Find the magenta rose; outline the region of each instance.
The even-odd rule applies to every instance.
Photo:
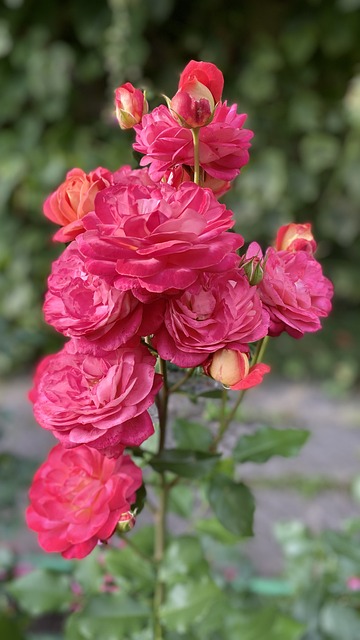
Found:
[[[247,345],[267,335],[269,319],[268,314],[263,308],[256,287],[250,286],[245,276],[238,269],[226,274],[204,274],[180,296],[170,299],[167,304],[164,322],[153,338],[153,343],[161,357],[183,367],[197,366],[205,361],[209,355],[225,347],[247,351]]]
[[[116,457],[128,446],[138,446],[153,433],[153,425],[147,410],[153,403],[155,396],[162,384],[162,379],[154,370],[156,360],[145,346],[125,347],[96,356],[79,353],[76,341],[71,340],[59,353],[48,357],[38,367],[30,397],[34,403],[34,415],[39,424],[44,428],[51,431],[66,447],[74,447],[85,443],[110,457]]]
[[[107,276],[114,278],[115,287],[122,291],[131,289],[135,296],[148,300],[156,298],[158,294],[165,293],[171,295],[188,288],[204,270],[214,272],[228,271],[239,263],[239,257],[235,251],[243,244],[243,238],[238,234],[226,232],[234,225],[233,214],[218,202],[210,190],[200,188],[193,183],[188,182],[181,185],[177,190],[166,184],[153,187],[136,184],[125,187],[121,184],[110,187],[96,198],[95,213],[86,217],[85,225],[89,231],[81,235],[77,241],[81,253],[87,258],[86,265],[90,272],[102,277]]]
[[[331,299],[333,295],[333,285],[323,274],[321,266],[308,251],[277,251],[270,247],[265,253],[265,269],[263,278],[258,287],[261,299],[270,316],[269,335],[275,337],[285,331],[294,338],[300,338],[306,333],[321,330],[320,318],[328,316],[331,310]],[[251,252],[256,246],[259,258],[261,252],[259,247],[254,242],[251,246]]]
[[[52,272],[48,280],[48,291],[45,298],[44,310],[45,320],[58,331],[68,337],[85,338],[89,342],[87,347],[96,353],[100,348],[108,350],[114,350],[139,334],[146,335],[153,333],[160,324],[163,310],[163,303],[158,301],[143,315],[144,305],[137,300],[130,291],[122,292],[111,286],[109,278],[101,277],[87,273],[85,260],[79,251],[75,241],[68,246],[60,257],[52,264]]]
[[[220,102],[215,109],[214,116],[209,124],[200,128],[199,133],[199,155],[201,168],[213,178],[224,181],[233,180],[239,173],[241,168],[248,163],[250,142],[253,136],[253,132],[243,128],[246,118],[246,114],[237,114],[237,104],[228,107],[226,102]],[[150,165],[149,172],[152,179],[156,182],[160,181],[165,173],[177,165],[185,165],[194,166],[194,155],[193,142],[191,130],[181,126],[173,117],[171,113],[165,106],[161,105],[148,114],[144,116],[140,124],[134,127],[136,134],[136,140],[133,146],[135,150],[145,155],[140,162],[141,166]]]
[[[131,460],[129,456],[119,456],[116,460],[107,458],[85,444],[70,450],[59,444],[50,451],[47,459],[36,472],[29,494],[30,504],[26,512],[26,518],[29,528],[37,532],[40,546],[47,552],[60,552],[64,558],[82,558],[88,555],[99,541],[105,541],[112,536],[120,519],[129,512],[136,498],[136,492],[142,484],[142,472]]]

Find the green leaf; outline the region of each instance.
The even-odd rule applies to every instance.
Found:
[[[250,580],[248,584],[248,588],[254,593],[261,595],[270,596],[288,596],[292,595],[294,591],[294,587],[287,581],[282,579],[270,578],[255,577]]]
[[[320,625],[323,632],[332,640],[355,640],[359,640],[360,636],[360,617],[354,610],[340,603],[333,602],[325,605],[321,611],[320,616]]]
[[[192,489],[186,486],[176,485],[178,486],[173,487],[170,493],[169,498],[168,504],[169,510],[185,518],[189,518],[192,513],[193,509],[194,501],[194,493]]]
[[[199,624],[207,616],[213,605],[220,599],[222,594],[217,586],[210,579],[206,579],[200,582],[187,582],[176,585],[168,591],[167,598],[160,611],[162,621],[167,629],[185,633],[192,625]]]
[[[199,451],[208,451],[212,441],[212,436],[209,430],[202,425],[194,422],[189,422],[185,419],[176,419],[173,429],[173,432],[176,444],[181,449],[189,449]]]
[[[122,595],[109,593],[96,596],[89,601],[81,613],[76,613],[69,617],[66,627],[66,636],[67,640],[107,640],[113,640],[119,638],[123,640],[130,640],[132,631],[140,630],[146,623],[151,615],[150,608],[145,604]]]
[[[65,611],[72,600],[72,594],[70,588],[70,580],[68,576],[48,571],[44,571],[39,569],[19,578],[12,582],[8,588],[9,593],[17,600],[20,607],[26,612],[35,616],[51,612],[60,612]]]
[[[262,639],[271,640],[300,640],[304,630],[304,626],[295,620],[282,614],[279,610],[274,607],[266,607],[259,610],[245,612],[241,611],[229,615],[228,619],[226,639],[232,640],[236,637],[242,640],[258,640]]]
[[[205,559],[202,547],[198,539],[194,536],[186,535],[177,538],[172,541],[167,548],[160,568],[160,576],[163,581],[168,584],[176,584],[184,581],[188,581],[189,576],[193,577],[197,575],[203,576],[207,574],[208,570],[208,564]]]
[[[210,537],[215,540],[224,544],[233,544],[238,542],[238,536],[231,533],[226,529],[222,525],[217,519],[213,518],[209,518],[207,519],[197,520],[195,524],[196,529],[200,534],[204,534]]]
[[[277,429],[270,427],[263,427],[254,433],[240,437],[233,452],[235,460],[239,462],[250,462],[262,463],[267,461],[273,456],[278,456],[289,457],[297,455],[301,448],[306,442],[309,436],[310,432],[306,430],[292,429]]]
[[[162,472],[169,471],[180,476],[190,478],[198,478],[209,474],[216,464],[219,458],[219,454],[214,454],[198,451],[175,449],[166,449],[159,455],[152,458],[148,463],[158,472]]]
[[[154,574],[153,569],[150,563],[143,560],[129,546],[122,549],[109,549],[105,555],[105,565],[107,572],[116,577],[120,583],[127,587],[128,592],[138,589],[148,592],[150,591],[154,578]]]
[[[323,533],[324,541],[330,546],[331,550],[338,555],[348,559],[360,565],[360,548],[358,540],[351,540],[350,536],[346,534],[339,532],[328,530]]]
[[[5,640],[20,640],[24,640],[24,637],[22,633],[16,620],[6,617],[0,617],[0,637]]]
[[[240,482],[236,482],[224,475],[216,475],[211,479],[208,492],[208,499],[213,510],[218,519],[224,527],[234,534],[242,537],[253,536],[253,518],[255,507],[255,502],[252,494],[247,486]]]

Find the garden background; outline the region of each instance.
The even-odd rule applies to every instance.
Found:
[[[335,520],[324,521],[331,526],[357,510],[349,496],[359,494],[357,476],[359,411],[360,345],[359,333],[360,271],[360,0],[227,0],[150,0],[4,0],[0,9],[0,369],[3,399],[0,414],[2,430],[0,472],[3,485],[0,496],[5,515],[1,529],[6,540],[19,530],[21,517],[14,509],[13,492],[24,488],[49,441],[41,430],[29,430],[25,393],[32,367],[41,354],[57,350],[61,339],[42,322],[41,304],[51,262],[62,249],[51,242],[52,226],[42,215],[42,201],[63,180],[67,170],[77,166],[87,171],[101,165],[113,170],[125,162],[137,166],[131,151],[132,132],[120,132],[113,111],[113,89],[127,81],[146,90],[152,106],[161,101],[160,91],[173,96],[180,71],[190,59],[211,61],[222,69],[225,79],[225,96],[248,114],[247,126],[255,132],[250,161],[225,200],[236,213],[239,231],[249,242],[256,237],[267,247],[281,223],[311,221],[319,246],[317,256],[335,286],[334,311],[320,334],[308,335],[298,342],[284,336],[268,349],[274,375],[287,382],[271,383],[258,393],[257,406],[270,407],[270,420],[314,428],[316,454],[307,457],[282,466],[283,480],[279,481],[276,466],[265,477],[265,483],[272,474],[274,486],[293,480],[294,487],[311,496],[333,487],[341,489]],[[262,569],[271,573],[279,566],[267,562],[268,556],[263,546]],[[283,514],[276,506],[282,498],[273,493],[272,520]],[[323,442],[331,440],[329,458],[321,457]],[[265,418],[249,408],[249,422]],[[328,513],[334,503],[332,495],[321,507]],[[348,427],[347,435],[339,439],[335,438],[338,428]],[[26,463],[18,464],[23,452],[30,453]],[[334,476],[322,477],[329,465]],[[341,460],[338,473],[335,468],[339,456]],[[293,504],[296,498],[283,496]]]

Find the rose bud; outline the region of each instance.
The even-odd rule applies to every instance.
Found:
[[[309,223],[301,224],[292,223],[283,226],[278,230],[275,242],[275,249],[278,251],[285,250],[294,252],[299,251],[305,251],[311,254],[316,250],[316,243],[311,231],[311,224]]]
[[[130,129],[140,122],[142,118],[148,111],[148,104],[144,93],[139,89],[137,89],[129,82],[122,85],[115,90],[115,102],[116,116],[121,129]]]
[[[191,128],[198,128],[206,125],[211,121],[215,106],[215,101],[209,89],[200,82],[194,81],[184,85],[182,89],[177,92],[171,101],[169,106],[172,113],[176,120],[183,126]]]
[[[207,125],[212,119],[215,107],[221,98],[224,83],[223,74],[213,63],[190,61],[181,74],[177,92],[173,98],[168,104],[176,120],[183,126],[191,128],[197,128]]]
[[[135,526],[136,520],[134,513],[132,511],[128,511],[125,513],[121,514],[120,518],[117,525],[117,531],[120,533],[125,533],[129,531]]]
[[[210,92],[215,103],[218,103],[221,99],[224,83],[223,73],[214,64],[207,62],[200,62],[192,60],[187,64],[180,76],[178,88],[181,91],[187,90],[187,87],[199,83],[207,88]]]
[[[250,367],[248,354],[236,350],[223,348],[214,353],[205,364],[203,368],[205,373],[232,390],[244,390],[255,386],[261,383],[264,375],[270,372],[270,368],[267,364],[259,363]]]

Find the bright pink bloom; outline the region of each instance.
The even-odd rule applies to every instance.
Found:
[[[314,332],[321,329],[320,318],[327,316],[331,310],[331,299],[333,295],[333,284],[323,275],[321,266],[312,255],[305,251],[277,251],[270,247],[265,254],[266,262],[264,276],[258,287],[263,304],[270,314],[270,322],[269,335],[275,337],[285,331],[294,338],[300,338],[307,332]],[[258,256],[261,251],[256,242],[249,246],[252,253],[257,246]]]
[[[347,588],[351,591],[360,591],[360,577],[356,576],[352,576],[347,579],[346,584]]]
[[[136,89],[131,83],[127,82],[119,87],[115,90],[115,100],[116,116],[121,129],[129,129],[140,122],[144,114],[148,113],[148,104],[143,93],[140,89]]]
[[[131,289],[139,299],[152,299],[161,293],[174,294],[190,286],[204,270],[215,272],[227,271],[238,264],[240,258],[234,251],[243,244],[243,238],[239,234],[225,232],[234,225],[232,213],[216,200],[211,191],[189,182],[182,184],[177,191],[165,183],[152,188],[139,185],[116,185],[99,194],[95,204],[96,212],[86,217],[86,225],[89,231],[79,237],[77,242],[81,252],[88,259],[86,263],[88,271],[103,276],[116,277],[115,286],[123,291]]]
[[[45,320],[61,333],[69,337],[86,338],[88,342],[88,350],[92,350],[96,353],[99,349],[114,350],[138,335],[148,335],[154,332],[162,321],[163,305],[162,301],[157,301],[148,309],[134,297],[131,291],[120,291],[111,286],[109,278],[88,274],[84,258],[80,253],[75,241],[68,246],[60,257],[52,264],[52,272],[48,280],[48,291],[45,298],[44,310]]]
[[[144,346],[118,348],[115,352],[104,352],[96,356],[78,353],[78,345],[71,340],[59,353],[46,358],[45,363],[40,363],[38,371],[35,375],[34,388],[31,392],[31,398],[34,403],[34,416],[42,427],[50,431],[67,447],[74,447],[85,443],[111,457],[116,457],[128,446],[138,446],[153,433],[153,425],[147,410],[153,403],[155,396],[162,384],[162,377],[154,373],[155,359]]]
[[[212,95],[215,103],[219,102],[221,99],[224,83],[223,73],[213,63],[191,60],[186,66],[180,76],[179,84],[178,86],[179,90],[183,90],[190,85],[200,83],[206,87]]]
[[[269,318],[260,301],[256,287],[251,287],[246,278],[238,269],[225,274],[204,274],[180,296],[170,299],[167,304],[164,320],[164,325],[160,327],[153,339],[153,343],[161,357],[174,363],[181,367],[192,367],[202,363],[214,352],[225,347],[248,351],[248,343],[256,341],[267,335]]]
[[[226,102],[218,104],[215,110],[214,117],[210,124],[199,129],[199,147],[200,165],[204,171],[214,178],[225,181],[233,180],[239,173],[241,168],[248,162],[250,142],[254,132],[243,128],[246,118],[246,114],[238,114],[236,103],[229,108]],[[141,166],[150,165],[149,170],[150,176],[155,182],[159,182],[167,171],[171,170],[176,164],[194,166],[194,155],[193,142],[191,130],[183,127],[175,121],[167,107],[161,105],[143,118],[141,123],[135,127],[136,135],[136,140],[133,146],[135,150],[145,155],[140,162]]]
[[[311,254],[315,252],[316,248],[316,243],[311,230],[311,223],[300,224],[292,223],[287,225],[282,226],[278,231],[275,242],[275,249],[278,251],[284,250],[291,251],[306,251]]]
[[[259,363],[250,367],[248,354],[234,349],[221,349],[213,354],[206,362],[203,366],[205,373],[232,390],[244,390],[256,386],[261,383],[265,374],[270,372],[270,367],[264,363]]]
[[[97,451],[85,445],[69,450],[59,444],[50,451],[48,458],[41,466],[36,473],[29,493],[30,503],[26,513],[26,518],[29,528],[37,532],[39,544],[46,552],[61,552],[62,556],[69,559],[74,558],[80,559],[88,555],[100,541],[104,541],[111,537],[122,515],[129,511],[136,498],[136,492],[142,484],[142,472],[131,460],[129,456],[121,456],[116,459],[108,459]]]
[[[61,225],[63,228],[56,232],[53,239],[62,242],[68,242],[74,239],[83,229],[82,218],[88,213],[94,209],[94,202],[96,194],[103,189],[111,184],[112,178],[112,174],[106,169],[100,167],[88,174],[78,168],[73,169],[67,173],[66,180],[44,201],[43,210],[45,216],[55,223]]]

